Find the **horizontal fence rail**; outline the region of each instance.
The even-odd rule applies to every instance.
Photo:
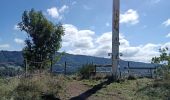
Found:
[[[65,62],[63,61],[62,63],[58,63],[50,65],[49,67],[49,71],[52,73],[57,73],[66,74],[64,75],[68,74],[75,73],[85,64],[75,63],[74,63],[66,61]],[[127,65],[119,67],[118,70],[119,75],[128,75],[132,74],[136,73],[134,74],[140,74],[138,75],[143,74],[150,75],[152,78],[154,74],[153,72],[158,68],[156,67],[137,67],[131,66],[131,65],[128,61]],[[96,67],[95,68],[94,72],[97,73],[112,73],[112,65],[110,64],[100,64],[90,63],[88,64],[92,64]],[[26,77],[27,75],[28,73],[29,75],[28,68],[29,66],[28,61],[29,63],[42,64],[42,67],[44,62],[47,62],[47,60],[41,62],[37,62],[33,61],[25,60],[24,65],[24,67],[22,67],[24,70],[16,72],[15,75],[18,75],[20,78],[20,76],[25,74]],[[14,62],[4,62],[0,63],[0,65],[7,64],[5,63],[10,64],[12,65],[17,63]],[[5,75],[10,76],[12,72],[8,72],[8,70],[5,74]],[[3,74],[5,73],[0,71],[0,75]],[[49,63],[49,60],[48,61]],[[144,71],[145,70],[147,71]]]

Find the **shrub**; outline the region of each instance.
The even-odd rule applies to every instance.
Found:
[[[94,71],[95,70],[95,66],[92,64],[85,64],[79,69],[78,74],[78,76],[79,74],[81,78],[84,79],[90,78],[90,77]]]
[[[49,74],[45,74],[43,75],[34,75],[33,77],[27,78],[23,78],[21,79],[19,84],[18,85],[14,90],[13,94],[14,100],[41,100],[50,97],[50,98],[52,97],[57,99],[58,97],[59,99],[59,94],[58,96],[59,91],[62,91],[62,87],[64,79],[62,78],[64,77],[57,76],[53,76]]]
[[[129,75],[128,78],[128,80],[136,80],[137,78],[133,75]]]

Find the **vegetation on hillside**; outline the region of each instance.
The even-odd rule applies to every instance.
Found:
[[[167,81],[170,79],[170,52],[168,48],[163,48],[158,51],[160,51],[160,55],[161,56],[152,58],[152,63],[162,64],[162,67],[158,68],[157,70],[157,74],[158,78],[162,80]]]
[[[85,65],[81,65],[83,66],[79,69],[78,74],[79,75],[81,79],[89,79],[92,74],[94,73],[95,69],[95,65],[91,64],[83,64]]]

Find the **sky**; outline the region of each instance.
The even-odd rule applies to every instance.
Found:
[[[65,30],[65,34],[62,38],[62,47],[59,51],[64,51],[68,53],[74,54],[95,56],[100,57],[108,57],[108,53],[112,52],[111,51],[112,27],[112,0],[0,0],[0,13],[1,11],[0,20],[0,50],[17,51],[21,51],[24,46],[24,41],[27,36],[25,32],[19,30],[17,25],[21,20],[22,14],[25,10],[29,10],[33,8],[38,11],[42,11],[45,17],[51,21],[55,24],[62,23]],[[124,55],[119,58],[125,60],[143,62],[150,62],[152,57],[159,56],[159,48],[170,47],[170,1],[168,0],[120,0],[120,52]]]

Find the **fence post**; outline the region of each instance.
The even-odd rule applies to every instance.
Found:
[[[119,67],[120,78],[121,80],[122,76],[121,71]]]
[[[23,60],[25,61],[25,77],[27,77],[27,59]]]
[[[66,68],[67,64],[65,60],[64,69],[64,73],[66,76]]]
[[[95,66],[95,76],[96,74],[96,64]]]
[[[152,72],[152,68],[151,70],[150,68],[151,78],[153,78]]]
[[[50,58],[51,62],[50,72],[52,73],[53,68],[52,70],[53,63],[52,56],[51,59]]]
[[[128,63],[128,75],[129,73],[129,61]]]

